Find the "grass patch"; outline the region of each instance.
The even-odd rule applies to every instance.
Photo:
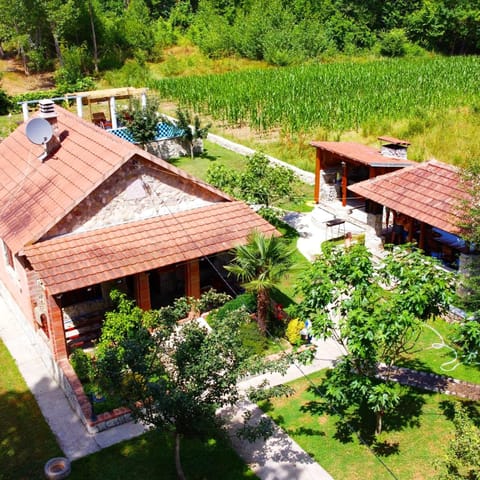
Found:
[[[103,450],[97,453],[73,462],[71,480],[83,480],[87,478],[107,480],[116,480],[120,478],[127,478],[176,480],[176,474],[174,460],[174,440],[172,436],[164,432],[152,431],[132,440],[126,441]],[[257,478],[254,474],[238,457],[225,440],[221,439],[208,439],[204,441],[183,439],[181,449],[182,463],[186,477],[190,480],[217,479],[234,480]]]
[[[218,163],[229,167],[229,168],[238,172],[244,170],[246,163],[246,157],[222,147],[207,140],[204,140],[204,151],[203,155],[196,157],[192,160],[190,156],[180,157],[180,158],[169,160],[170,163],[184,170],[194,176],[205,181],[206,179],[208,169],[212,163]]]
[[[463,365],[459,360],[449,364],[446,363],[455,360],[455,354],[451,349],[444,347],[440,349],[433,348],[433,345],[442,343],[441,338],[428,327],[423,327],[421,334],[416,344],[413,352],[409,355],[405,356],[399,364],[407,367],[438,374],[453,377],[457,379],[480,384],[480,365],[474,366]],[[432,326],[443,338],[443,341],[449,346],[454,346],[450,338],[455,329],[455,325],[447,322],[442,319],[438,318],[433,321],[429,321],[428,325]]]
[[[198,47],[191,44],[187,39],[182,39],[178,45],[170,47],[164,50],[161,61],[157,63],[149,63],[148,66],[153,77],[159,79],[167,77],[175,77],[199,75],[212,74],[220,74],[232,71],[236,71],[254,68],[270,68],[266,62],[251,60],[234,56],[212,59],[201,53]]]
[[[0,340],[0,364],[2,372],[0,379],[0,457],[1,461],[0,480],[17,479],[23,479],[28,480],[44,478],[43,469],[46,462],[52,457],[63,455],[32,394],[28,388],[13,359],[4,344]]]
[[[342,479],[383,480],[391,477],[381,461],[401,480],[414,479],[418,480],[433,478],[437,472],[433,463],[442,456],[453,433],[452,419],[452,406],[457,400],[447,396],[408,389],[407,401],[398,408],[396,415],[385,415],[384,432],[374,441],[373,437],[368,438],[370,448],[360,442],[337,417],[324,414],[319,407],[319,398],[315,395],[306,379],[301,379],[289,384],[297,390],[293,397],[273,399],[260,405],[292,438],[335,478]],[[368,422],[351,416],[350,423],[356,431],[373,432],[374,426],[373,413]],[[470,412],[476,423],[480,418],[480,411],[478,403],[469,402]],[[315,384],[319,384],[324,376],[324,371],[309,376]]]
[[[247,157],[222,147],[205,139],[204,144],[204,154],[192,160],[190,156],[181,157],[168,161],[172,164],[184,170],[194,176],[205,181],[206,181],[208,168],[214,163],[225,165],[230,169],[237,172],[243,171],[246,165]],[[278,207],[287,210],[302,212],[310,212],[313,208],[313,204],[305,202],[313,198],[313,187],[300,181],[294,195],[294,199],[281,202],[278,202]]]
[[[310,263],[301,253],[296,247],[299,236],[298,232],[292,227],[285,223],[282,222],[274,226],[281,232],[289,247],[293,250],[292,257],[293,265],[289,272],[284,276],[277,286],[277,291],[273,291],[273,298],[284,307],[286,307],[295,301],[299,300],[298,296],[295,293],[295,286],[298,282],[299,277],[304,271],[310,267]]]

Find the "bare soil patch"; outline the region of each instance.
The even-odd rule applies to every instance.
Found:
[[[0,60],[1,86],[9,95],[15,95],[31,91],[40,90],[46,90],[53,89],[55,85],[52,71],[51,72],[36,74],[26,75],[23,70],[20,62],[16,59],[6,59]]]

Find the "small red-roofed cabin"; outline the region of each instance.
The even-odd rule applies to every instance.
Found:
[[[349,142],[340,142],[314,141],[310,143],[316,150],[316,159],[314,201],[318,204],[321,200],[330,201],[341,197],[343,207],[347,205],[348,187],[353,184],[409,166],[415,163],[407,159],[407,150],[409,142],[391,137],[378,137],[383,144],[380,150],[361,144]]]
[[[182,295],[199,297],[203,289],[222,286],[222,271],[229,249],[246,242],[248,234],[255,229],[269,235],[279,232],[244,204],[164,161],[59,107],[45,101],[38,116],[51,125],[52,138],[45,144],[35,144],[27,130],[29,123],[21,125],[0,144],[0,203],[0,237],[3,253],[0,263],[0,279],[24,315],[50,349],[56,361],[65,359],[72,349],[98,336],[105,310],[109,307],[109,292],[114,287],[131,296],[144,309],[157,308]]]
[[[383,217],[384,226],[383,233],[385,242],[396,244],[408,242],[416,242],[420,248],[428,254],[441,259],[448,266],[457,268],[459,259],[461,253],[468,253],[468,246],[461,237],[459,207],[469,198],[457,167],[433,160],[348,186],[350,191],[381,207],[378,211],[379,217]]]

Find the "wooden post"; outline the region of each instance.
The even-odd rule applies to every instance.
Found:
[[[341,162],[342,170],[342,205],[344,208],[347,204],[347,175],[348,177],[347,163],[343,161]]]
[[[48,318],[47,319],[50,336],[51,347],[55,360],[60,360],[68,357],[67,347],[64,328],[63,316],[61,308],[56,299],[46,291],[45,292],[47,303]]]
[[[411,218],[409,218],[408,225],[408,235],[407,240],[408,238],[408,243],[411,243],[413,239],[413,219]]]
[[[425,250],[425,236],[426,232],[425,223],[421,221],[420,226],[419,247],[420,249]]]
[[[376,171],[375,167],[370,166],[369,169],[369,179],[374,178],[376,175]]]
[[[150,291],[149,276],[147,272],[142,272],[134,275],[135,298],[138,306],[142,309],[146,311],[151,309],[151,302]]]
[[[191,261],[186,264],[185,273],[186,295],[190,297],[199,298],[201,294],[200,277],[200,270],[199,259],[194,259],[196,260]]]
[[[22,106],[23,120],[25,122],[27,122],[29,117],[29,111],[28,102],[22,102]]]
[[[319,203],[320,199],[320,179],[322,168],[322,153],[319,147],[316,147],[316,163],[315,176],[314,197],[314,201],[315,203]]]

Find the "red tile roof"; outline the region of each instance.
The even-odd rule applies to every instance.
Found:
[[[402,146],[407,146],[411,145],[411,143],[407,141],[399,139],[394,137],[386,136],[382,136],[378,137],[378,140],[385,142]]]
[[[245,243],[248,233],[255,229],[269,235],[278,233],[274,228],[242,202],[220,202],[212,205],[178,213],[74,235],[61,236],[27,247],[25,253],[31,264],[39,274],[51,294],[56,294],[168,265],[186,261],[228,250],[239,244]]]
[[[27,139],[25,132],[25,124],[20,125],[13,133],[0,143],[0,203],[2,207],[0,211],[0,236],[15,254],[26,245],[35,242],[113,173],[132,157],[138,155],[177,175],[194,183],[201,188],[209,190],[221,200],[230,200],[228,196],[190,176],[181,170],[129,143],[82,119],[60,107],[55,106],[58,117],[58,133],[62,139],[60,148],[42,162],[38,157],[43,153],[43,147],[32,143]]]
[[[391,158],[384,156],[376,149],[366,145],[349,142],[328,142],[314,141],[309,144],[324,151],[325,150],[345,159],[345,160],[353,161],[374,167],[405,167],[415,164],[415,162],[409,160],[396,158]]]
[[[459,220],[455,213],[456,208],[461,199],[465,198],[466,194],[461,185],[459,171],[456,167],[436,161],[431,161],[400,170],[349,186],[349,190],[356,194],[428,224],[451,233],[456,233],[460,230],[458,226]]]

